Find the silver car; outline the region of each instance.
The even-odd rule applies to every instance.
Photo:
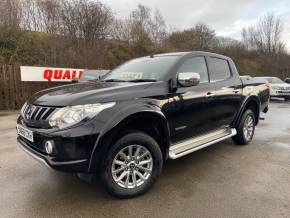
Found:
[[[281,78],[275,77],[254,77],[257,78],[264,79],[268,81],[270,85],[270,96],[273,97],[280,97],[285,99],[286,100],[290,100],[290,84],[287,83],[280,79]]]

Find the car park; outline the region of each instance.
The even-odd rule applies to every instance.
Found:
[[[280,79],[281,78],[275,77],[254,77],[257,79],[265,79],[269,82],[270,86],[270,96],[272,97],[276,97],[283,98],[286,100],[290,100],[290,84],[287,83]]]
[[[54,169],[65,171],[81,173],[90,173],[99,175],[107,191],[113,195],[122,198],[127,198],[140,195],[151,189],[159,177],[164,164],[167,159],[175,159],[229,138],[239,145],[245,145],[250,143],[254,135],[255,127],[259,123],[260,113],[268,111],[269,90],[264,82],[260,83],[256,81],[241,79],[232,60],[228,57],[212,53],[202,52],[181,52],[147,56],[131,60],[116,68],[99,80],[85,82],[52,88],[37,93],[29,98],[23,107],[17,122],[18,142],[23,149],[33,157]]]

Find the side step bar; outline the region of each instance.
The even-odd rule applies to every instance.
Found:
[[[169,150],[169,158],[172,159],[176,159],[183,156],[211,145],[231,137],[236,135],[237,133],[235,128],[226,128],[228,129],[223,129],[212,132],[208,134],[204,135],[194,138],[175,144],[172,145]]]

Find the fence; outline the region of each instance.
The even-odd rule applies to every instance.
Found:
[[[41,90],[47,88],[63,84],[65,83],[33,82],[22,82],[20,74],[20,66],[16,65],[0,65],[0,110],[11,110],[20,109],[21,107],[27,99],[29,97],[36,92]]]

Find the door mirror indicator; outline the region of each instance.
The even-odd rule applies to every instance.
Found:
[[[183,86],[186,87],[195,86],[199,84],[200,82],[200,74],[195,72],[182,72],[178,74],[178,83]]]

